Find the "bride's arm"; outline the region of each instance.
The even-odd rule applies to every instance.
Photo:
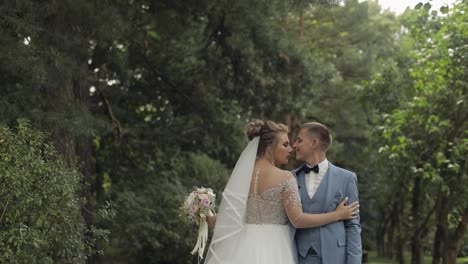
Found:
[[[348,206],[345,205],[348,199],[347,197],[339,204],[334,212],[325,213],[321,214],[308,214],[303,212],[298,190],[297,184],[294,178],[291,178],[288,182],[283,192],[283,205],[290,221],[294,227],[299,228],[308,228],[315,227],[327,224],[333,222],[343,220],[351,219],[355,217],[354,213],[359,207],[358,203],[356,202]]]

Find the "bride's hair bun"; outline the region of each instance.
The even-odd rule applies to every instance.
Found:
[[[250,122],[246,125],[245,132],[249,140],[251,140],[256,137],[260,137],[257,153],[257,157],[264,155],[267,147],[270,145],[276,147],[279,132],[280,133],[288,133],[288,127],[283,124],[274,122],[269,120],[264,121],[262,120],[254,120]]]
[[[265,124],[265,121],[259,120],[256,120],[249,122],[246,126],[245,132],[249,140],[251,140],[256,137],[261,135],[261,133],[260,133],[262,128]]]

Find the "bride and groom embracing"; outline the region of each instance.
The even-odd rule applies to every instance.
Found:
[[[215,227],[205,264],[229,263],[264,264],[320,264],[328,264],[361,263],[361,245],[357,181],[356,174],[333,165],[327,160],[326,153],[332,143],[332,137],[328,128],[322,124],[314,122],[303,124],[292,147],[288,138],[288,128],[284,125],[269,121],[254,121],[247,124],[246,133],[250,141],[242,153],[230,177],[223,193],[218,215],[206,218],[210,225]],[[274,164],[287,164],[293,147],[296,153],[296,159],[306,163],[291,172],[279,169]]]

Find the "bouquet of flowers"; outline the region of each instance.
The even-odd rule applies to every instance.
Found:
[[[211,188],[199,188],[195,187],[195,190],[191,192],[185,200],[183,204],[180,208],[183,213],[193,222],[199,226],[197,243],[191,253],[194,254],[198,251],[199,257],[203,259],[203,254],[206,244],[208,236],[208,225],[206,221],[206,216],[213,216],[213,210],[215,206],[215,200],[216,196]]]

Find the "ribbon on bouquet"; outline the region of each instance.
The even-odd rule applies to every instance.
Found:
[[[199,258],[203,259],[203,255],[207,240],[208,236],[208,223],[207,225],[206,219],[202,218],[200,222],[198,233],[197,243],[191,253],[192,255],[194,254],[198,251]]]
[[[200,263],[200,259],[203,259],[203,254],[207,243],[208,235],[208,226],[205,215],[204,217],[203,215],[200,220],[200,222],[198,232],[198,236],[196,244],[194,248],[191,253],[192,255],[198,252],[199,261]],[[209,216],[213,216],[215,214],[209,210],[207,215]]]

